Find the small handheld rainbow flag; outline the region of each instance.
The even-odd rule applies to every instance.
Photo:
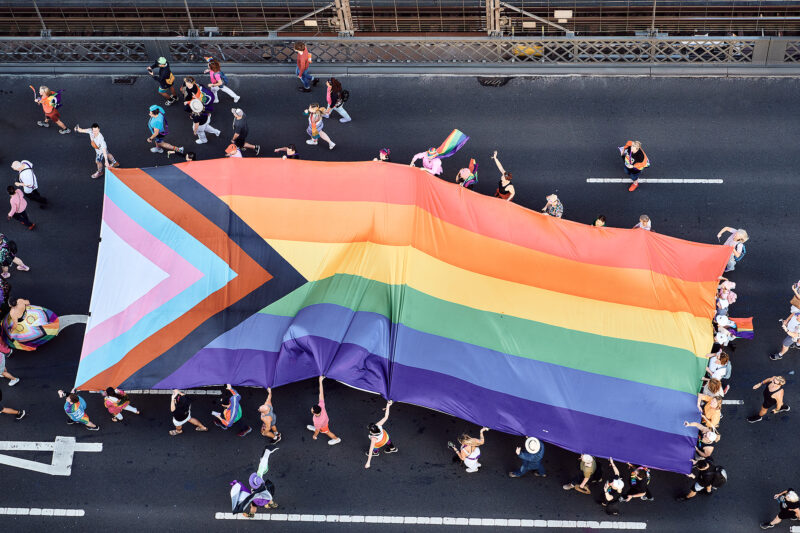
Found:
[[[439,159],[449,157],[458,151],[470,138],[458,129],[454,129],[437,149],[437,156]]]
[[[732,333],[738,338],[749,339],[754,339],[753,321],[753,317],[743,318],[732,318],[731,316],[730,320],[735,324],[736,328]]]

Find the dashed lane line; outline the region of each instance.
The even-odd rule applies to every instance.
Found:
[[[172,395],[172,389],[132,389],[130,390],[125,390],[126,394],[145,395]],[[188,390],[182,390],[183,393],[189,395],[221,395],[222,391],[215,389],[208,390],[202,389],[190,389]],[[102,391],[90,391],[97,393],[102,393]]]
[[[723,400],[723,404],[726,405],[743,405],[745,401],[741,400]]]
[[[63,509],[41,508],[0,508],[0,515],[29,516],[69,517],[83,517],[86,512],[82,509]]]
[[[273,514],[265,513],[257,514],[252,518],[246,518],[240,513],[216,513],[215,520],[257,520],[279,522],[312,522],[345,523],[402,524],[501,527],[550,528],[567,528],[645,530],[647,526],[645,522],[545,520],[486,518],[442,517],[340,515],[284,514]]]
[[[644,184],[648,183],[653,184],[665,183],[670,184],[722,184],[724,183],[723,179],[669,179],[663,178],[659,179],[655,178],[640,178],[637,182]],[[630,178],[587,178],[586,183],[631,183]]]

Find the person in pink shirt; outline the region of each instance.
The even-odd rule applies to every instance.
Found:
[[[14,218],[27,227],[28,230],[32,230],[35,228],[35,224],[30,221],[26,213],[27,202],[24,197],[23,191],[13,186],[8,186],[7,191],[10,196],[10,204],[11,208],[7,216],[8,220]]]
[[[329,428],[329,418],[325,407],[323,387],[324,376],[319,376],[319,397],[318,404],[312,407],[311,412],[313,416],[312,420],[313,424],[307,426],[307,429],[314,432],[312,439],[316,440],[320,432],[326,434],[330,439],[328,442],[329,445],[335,445],[341,442],[341,439],[336,436]]]

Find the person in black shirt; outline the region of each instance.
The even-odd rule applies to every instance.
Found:
[[[696,479],[694,485],[686,495],[675,498],[679,501],[685,501],[694,497],[700,492],[704,491],[708,494],[725,483],[727,479],[727,475],[723,467],[714,465],[710,458],[697,461],[688,477]]]
[[[231,142],[234,144],[243,152],[247,149],[254,149],[257,156],[260,152],[260,145],[254,145],[246,142],[249,131],[246,116],[243,110],[239,108],[232,108],[231,111],[234,117],[232,126],[233,128],[233,135]]]
[[[172,73],[167,61],[165,57],[160,57],[155,63],[147,68],[148,73],[159,83],[158,92],[167,100],[164,105],[169,106],[176,102],[178,99],[174,86],[175,77]],[[153,69],[159,68],[158,75],[154,74]]]
[[[761,529],[769,529],[780,523],[784,519],[789,519],[796,520],[800,519],[800,496],[792,489],[790,488],[774,495],[774,499],[778,500],[780,507],[778,515],[770,521],[760,524]]]
[[[190,107],[192,111],[190,117],[193,123],[193,134],[197,137],[196,144],[205,144],[207,140],[206,132],[219,136],[222,132],[210,125],[211,115],[206,109],[205,111],[201,102],[195,99],[190,102]]]
[[[191,416],[191,404],[189,400],[181,391],[174,389],[171,398],[171,410],[175,429],[169,432],[170,436],[175,436],[181,434],[183,425],[190,423],[196,427],[196,431],[208,431],[208,428],[199,421]]]
[[[289,144],[288,146],[284,147],[277,148],[273,151],[276,153],[281,152],[285,152],[281,159],[300,159],[300,155],[296,152],[296,148],[294,144]]]

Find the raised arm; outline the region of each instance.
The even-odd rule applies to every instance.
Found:
[[[727,232],[734,233],[736,230],[734,228],[728,227],[726,226],[721,229],[717,235],[718,239],[721,237],[723,233]]]
[[[492,156],[492,158],[501,174],[505,174],[505,172],[504,168],[501,163],[497,157],[497,151],[495,150]]]
[[[479,445],[483,445],[485,443],[484,434],[487,430],[488,432],[490,428],[484,427],[480,430],[479,438],[478,443],[479,441]]]
[[[614,462],[613,458],[609,457],[610,466],[611,466],[615,476],[619,477],[620,475],[619,471],[617,467]]]
[[[325,380],[324,376],[319,376],[319,403],[325,402],[324,401],[323,380]]]
[[[385,409],[384,407],[385,414],[383,418],[377,422],[376,423],[377,425],[382,426],[385,424],[389,417],[390,411],[390,406],[391,406],[393,402],[392,400],[388,400]]]

